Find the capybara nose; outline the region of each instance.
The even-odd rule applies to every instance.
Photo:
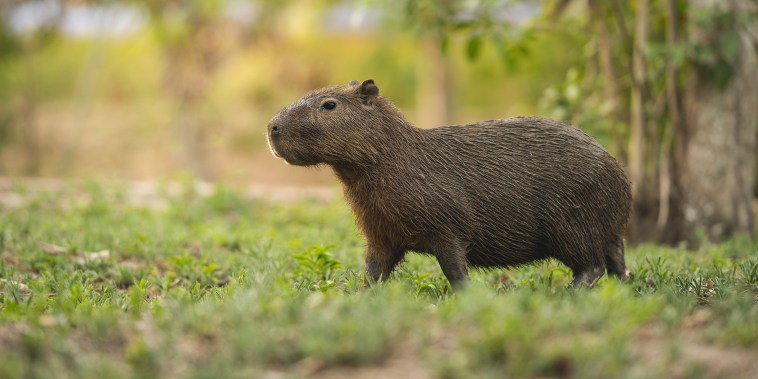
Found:
[[[271,122],[268,127],[270,135],[274,136],[280,134],[280,127],[275,122]]]

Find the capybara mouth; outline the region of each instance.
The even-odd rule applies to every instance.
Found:
[[[285,160],[285,162],[291,165],[298,166],[307,166],[312,165],[312,163],[306,160],[301,159],[291,154],[286,155],[288,156],[281,156],[281,158]]]
[[[278,136],[274,135],[275,136],[269,135],[267,139],[270,151],[274,157],[283,159],[287,164],[298,166],[306,166],[310,164],[307,161],[299,159],[299,158],[290,152],[287,152],[282,146],[281,140]]]
[[[270,137],[267,139],[269,149],[273,156],[277,157],[278,158],[282,158],[282,157],[277,151]]]

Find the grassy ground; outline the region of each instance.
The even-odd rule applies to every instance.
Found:
[[[341,200],[275,203],[249,199],[232,189],[219,187],[204,196],[188,185],[179,194],[161,195],[150,207],[131,204],[126,189],[95,184],[73,184],[53,192],[37,192],[20,186],[11,191],[13,201],[0,206],[0,378],[129,378],[250,378],[314,377],[318,378],[421,377],[465,378],[538,377],[575,377],[579,378],[758,377],[758,243],[742,238],[692,251],[647,245],[628,250],[627,260],[636,277],[626,284],[605,277],[594,290],[566,290],[571,272],[553,260],[514,270],[474,272],[472,282],[464,291],[452,294],[433,259],[412,255],[388,283],[362,290],[362,243],[349,211]]]

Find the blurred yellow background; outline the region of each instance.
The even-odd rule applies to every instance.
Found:
[[[530,50],[514,56],[513,67],[508,67],[492,45],[484,45],[475,60],[465,55],[466,36],[452,35],[445,53],[440,53],[439,44],[408,26],[394,7],[376,2],[254,1],[176,2],[83,2],[27,1],[4,7],[5,33],[0,74],[0,175],[140,179],[163,178],[186,174],[209,180],[282,184],[332,184],[336,182],[328,170],[291,168],[273,158],[267,150],[264,131],[268,120],[280,109],[313,88],[374,78],[383,95],[393,99],[415,125],[424,127],[538,113],[538,103],[548,88],[564,81],[570,68],[584,63],[588,38],[571,18],[530,33]],[[516,9],[519,23],[530,23],[539,17],[540,3],[507,5],[503,10]],[[425,100],[439,96],[439,91],[447,92],[449,111]],[[444,69],[448,85],[441,89],[433,70]]]
[[[391,0],[385,1],[275,0],[13,0],[0,4],[0,177],[38,177],[143,180],[187,178],[247,185],[337,186],[329,169],[290,167],[267,152],[264,130],[269,119],[279,110],[315,88],[373,78],[384,95],[394,100],[416,126],[425,127],[534,114],[572,123],[597,139],[622,163],[631,178],[634,203],[629,238],[674,243],[707,237],[711,240],[754,230],[758,133],[758,4],[752,0]]]

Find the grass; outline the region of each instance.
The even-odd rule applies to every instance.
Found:
[[[18,186],[13,192],[23,201],[0,207],[0,378],[58,377],[62,378],[247,377],[350,377],[389,376],[395,370],[405,376],[454,378],[511,377],[647,378],[664,377],[750,377],[758,371],[754,358],[758,351],[758,243],[742,237],[695,251],[649,245],[628,249],[627,262],[636,275],[628,284],[604,277],[595,289],[567,290],[571,271],[553,260],[518,269],[473,272],[471,285],[453,295],[433,258],[411,255],[388,282],[362,290],[362,241],[348,209],[341,200],[274,203],[249,199],[233,188],[219,187],[204,195],[188,185],[180,193],[160,195],[158,208],[131,204],[126,187],[93,183],[69,185],[60,190],[45,193]]]

